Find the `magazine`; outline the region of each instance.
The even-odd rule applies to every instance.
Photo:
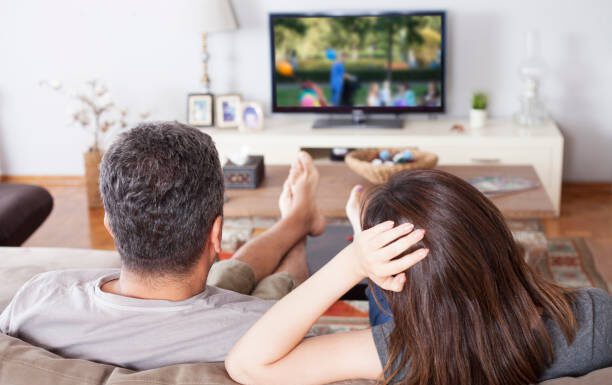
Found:
[[[529,179],[521,177],[505,176],[481,176],[469,179],[467,181],[480,191],[486,195],[495,195],[523,191],[535,188],[539,186],[539,182]]]

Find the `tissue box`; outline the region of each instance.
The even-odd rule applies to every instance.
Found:
[[[228,189],[254,189],[258,187],[263,180],[265,175],[264,158],[262,155],[251,155],[245,165],[237,165],[228,160],[223,167],[225,186]]]

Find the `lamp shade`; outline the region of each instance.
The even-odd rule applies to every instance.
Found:
[[[209,33],[214,32],[218,32],[234,30],[238,28],[238,26],[231,2],[230,0],[204,0],[204,10],[202,30]]]

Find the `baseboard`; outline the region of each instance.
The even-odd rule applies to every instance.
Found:
[[[84,186],[84,176],[76,175],[2,175],[0,178],[0,182],[13,183],[17,183],[32,184],[46,186]]]
[[[606,182],[563,182],[562,186],[562,190],[575,190],[595,192],[602,193],[612,193],[612,183]]]

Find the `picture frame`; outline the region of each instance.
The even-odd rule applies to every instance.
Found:
[[[214,125],[214,98],[212,94],[208,93],[192,93],[188,95],[187,110],[187,123],[192,126],[197,127],[210,127]]]
[[[252,101],[249,101],[241,103],[240,116],[241,120],[239,128],[239,131],[247,132],[260,131],[263,129],[264,115],[263,110],[260,104],[256,102]]]
[[[241,123],[241,106],[242,100],[240,95],[236,94],[227,94],[215,97],[215,122],[216,126],[221,128],[232,127],[239,127]]]

